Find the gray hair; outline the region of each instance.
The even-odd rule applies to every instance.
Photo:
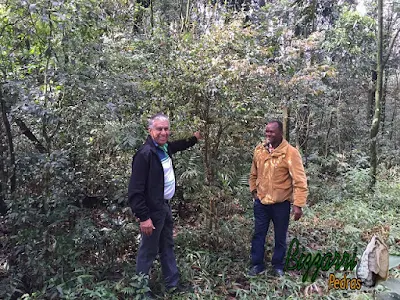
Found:
[[[162,113],[158,113],[154,115],[148,120],[148,128],[151,129],[153,128],[154,121],[156,120],[167,121],[169,122],[169,117]]]

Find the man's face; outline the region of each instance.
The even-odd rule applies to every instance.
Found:
[[[283,135],[282,137],[282,133],[277,123],[273,122],[274,123],[268,123],[266,127],[265,134],[268,142],[272,144],[272,145],[276,145],[281,142]]]
[[[167,143],[169,137],[170,131],[169,125],[169,121],[163,120],[157,120],[157,119],[153,121],[153,127],[149,129],[149,133],[153,139],[157,144],[161,146]]]

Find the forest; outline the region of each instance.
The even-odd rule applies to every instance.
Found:
[[[182,280],[193,288],[190,292],[174,295],[174,299],[387,299],[400,299],[400,0],[0,0],[0,299],[141,299],[150,288],[159,299],[173,299],[165,294],[160,264],[157,260],[149,277],[135,274],[135,262],[140,236],[139,226],[128,205],[128,186],[133,156],[146,139],[148,117],[161,111],[170,117],[171,140],[190,137],[199,129],[204,138],[191,149],[174,155],[177,190],[171,204],[174,218],[175,253]],[[309,193],[303,217],[298,221],[290,220],[288,242],[295,240],[309,253],[348,252],[360,258],[371,238],[376,234],[386,243],[391,260],[388,279],[371,288],[357,290],[328,288],[331,272],[338,278],[355,278],[355,270],[320,271],[313,282],[300,270],[288,270],[282,279],[268,273],[249,278],[251,240],[254,228],[253,203],[249,187],[249,175],[254,149],[264,138],[265,123],[275,119],[283,121],[285,139],[300,151],[307,176]],[[271,260],[274,238],[271,229],[266,240],[266,259]]]

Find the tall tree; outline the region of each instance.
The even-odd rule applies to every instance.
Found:
[[[375,97],[375,111],[371,127],[370,136],[370,165],[371,169],[370,173],[371,177],[370,187],[372,190],[375,185],[376,181],[377,159],[377,134],[378,134],[381,115],[380,111],[382,94],[383,78],[383,61],[382,57],[383,47],[383,35],[382,37],[383,29],[383,0],[378,0],[378,24],[377,47],[377,77]]]
[[[2,121],[0,125],[1,131],[5,133],[5,135],[1,134],[0,139],[0,148],[1,152],[0,161],[1,159],[0,168],[0,214],[6,214],[6,204],[5,200],[9,194],[14,193],[16,185],[15,166],[15,159],[14,146],[11,131],[11,127],[7,116],[5,99],[4,99],[2,90],[2,86],[0,84],[0,95],[1,117]]]
[[[378,0],[378,16],[377,14],[378,22],[377,49],[377,55],[376,60],[377,70],[376,68],[377,78],[375,96],[375,102],[374,115],[370,131],[370,173],[371,179],[370,184],[370,188],[372,191],[376,183],[377,165],[377,135],[378,135],[381,117],[381,108],[383,92],[383,80],[385,65],[387,64],[396,40],[400,32],[400,28],[398,28],[393,37],[390,41],[387,49],[385,59],[383,56],[384,45],[383,26],[383,0]]]

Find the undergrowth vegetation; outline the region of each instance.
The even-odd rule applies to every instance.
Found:
[[[169,299],[164,294],[163,280],[159,264],[157,260],[149,278],[134,275],[135,259],[139,238],[138,224],[126,207],[116,204],[92,208],[83,208],[66,199],[55,208],[44,213],[40,207],[29,207],[32,203],[22,197],[14,200],[13,209],[23,210],[27,213],[10,213],[1,221],[1,248],[0,299],[140,299],[150,288],[159,298]],[[196,200],[200,195],[182,187],[182,199],[174,198],[172,206],[176,221],[175,228],[175,248],[182,281],[193,286],[193,292],[173,297],[181,299],[301,299],[305,297],[319,299],[373,299],[372,290],[350,291],[328,290],[328,275],[333,272],[339,278],[345,274],[350,278],[355,277],[354,271],[320,271],[315,282],[301,280],[305,271],[288,271],[283,279],[272,277],[270,269],[256,277],[246,276],[250,266],[250,244],[253,226],[252,205],[246,186],[242,186],[234,192],[226,190],[230,197],[221,192],[221,199],[217,199],[217,214],[214,228],[210,231],[208,227],[207,212],[199,206]],[[314,191],[331,197],[320,198],[309,204],[302,219],[290,223],[288,243],[295,238],[311,253],[344,252],[352,253],[355,247],[359,258],[373,234],[381,236],[387,243],[391,254],[400,254],[399,224],[398,219],[400,203],[400,180],[386,174],[379,182],[374,195],[368,195],[362,181],[364,170],[348,170],[336,183]],[[267,238],[266,261],[271,259],[273,242],[272,228]],[[400,268],[390,270],[390,277],[400,277]],[[353,182],[350,190],[348,186],[350,174]],[[310,187],[315,184],[310,173]]]

